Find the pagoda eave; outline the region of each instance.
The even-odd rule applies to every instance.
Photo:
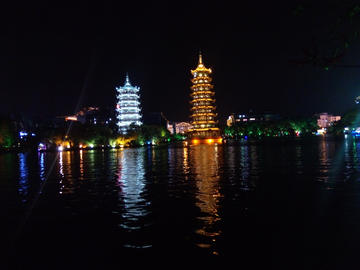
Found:
[[[215,93],[210,91],[206,91],[200,90],[202,91],[197,91],[190,94],[190,96],[201,95],[209,95],[213,96],[214,94]]]
[[[209,121],[193,121],[192,124],[194,125],[209,124],[215,124],[219,121],[211,120]]]
[[[195,106],[197,107],[193,107],[189,110],[205,109],[210,109],[215,110],[216,108],[216,106]]]
[[[191,101],[190,102],[190,103],[199,102],[208,102],[213,103],[217,100],[213,99],[207,98],[198,98],[200,99],[195,99]]]
[[[194,73],[201,72],[206,72],[210,73],[212,72],[211,69],[208,69],[203,66],[201,66],[199,65],[195,70],[191,70],[191,72],[194,76]]]
[[[198,89],[200,89],[196,91],[209,91],[213,89],[213,85],[209,84],[197,84],[190,87],[191,90]],[[206,90],[204,90],[198,88],[202,87]],[[209,89],[206,89],[207,88]]]

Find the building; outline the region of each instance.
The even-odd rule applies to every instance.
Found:
[[[97,124],[100,112],[100,108],[98,107],[89,107],[81,109],[77,112],[75,117],[67,117],[66,120],[71,120],[80,122],[83,124],[88,123],[93,124]]]
[[[248,113],[240,112],[233,113],[228,117],[227,121],[227,125],[230,126],[248,123],[249,122],[265,122],[281,120],[279,114],[275,114],[270,112],[271,111],[266,111],[259,113],[253,112],[251,109]]]
[[[334,116],[325,112],[324,112],[317,115],[317,123],[319,127],[325,129],[331,125],[333,124],[333,122],[339,121],[341,118],[341,116]]]
[[[193,129],[193,127],[190,123],[184,122],[168,122],[167,128],[170,132],[170,134],[184,134],[188,133],[189,130]]]
[[[67,116],[58,116],[57,118],[59,123],[62,123],[62,121],[72,121],[79,122],[83,124],[106,125],[112,128],[115,127],[116,118],[115,111],[114,109],[105,108],[93,107],[87,107],[78,111],[75,115]]]
[[[133,123],[137,125],[141,125],[142,123],[141,121],[140,96],[139,92],[140,88],[135,86],[132,86],[129,80],[128,73],[126,76],[125,85],[122,87],[116,87],[117,93],[117,104],[116,108],[117,116],[117,124],[121,133],[126,133],[129,126]]]
[[[199,55],[199,60],[197,68],[195,70],[191,70],[193,77],[191,81],[193,85],[190,87],[191,91],[190,95],[192,99],[190,102],[192,106],[190,118],[191,118],[191,125],[194,127],[188,131],[189,139],[220,139],[220,130],[217,126],[218,121],[216,119],[217,115],[216,110],[213,87],[211,83],[212,79],[210,75],[212,71],[203,65],[201,52]]]

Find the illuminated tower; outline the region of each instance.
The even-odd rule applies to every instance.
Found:
[[[117,123],[120,132],[126,133],[127,129],[131,123],[135,123],[137,126],[142,124],[141,120],[140,107],[140,97],[139,92],[140,88],[135,86],[131,86],[129,79],[128,74],[126,74],[126,79],[124,87],[116,87],[117,93],[117,101],[118,101],[116,109],[118,122]]]
[[[189,135],[190,139],[221,139],[220,134],[220,130],[216,126],[218,122],[216,119],[217,114],[215,111],[216,109],[214,96],[213,85],[211,84],[212,78],[210,78],[211,70],[206,68],[203,63],[201,53],[199,55],[199,62],[197,67],[195,70],[191,70],[193,77],[190,81],[194,84],[190,87],[192,91],[190,95],[193,99],[189,102],[192,104],[190,119],[191,117],[191,123],[194,127],[190,130]]]

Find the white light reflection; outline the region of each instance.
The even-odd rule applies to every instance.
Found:
[[[46,179],[45,172],[44,156],[44,152],[39,152],[39,175],[41,180],[44,181]]]
[[[63,167],[63,166],[63,152],[59,154],[59,173],[63,179],[64,176]]]
[[[249,160],[250,160],[249,153],[249,146],[242,146],[240,152],[241,153],[240,160],[241,180],[240,178],[241,188],[243,190],[249,190],[249,186],[248,182],[249,182],[250,171],[250,167]]]
[[[71,167],[72,161],[72,152],[68,151],[59,152],[59,173],[61,177],[60,183],[61,185],[59,193],[62,194],[67,194],[74,193],[75,185],[74,179],[70,176],[72,176],[72,165]]]
[[[257,176],[255,172],[257,168],[255,163],[254,165],[254,160],[257,156],[256,151],[251,151],[250,146],[246,145],[241,145],[239,150],[236,146],[232,146],[227,148],[227,154],[228,178],[230,182],[230,187],[234,187],[234,198],[240,196],[237,187],[240,187],[240,190],[244,191],[248,191],[253,189],[256,185],[256,180],[255,180]],[[253,164],[249,164],[251,160]]]
[[[118,185],[121,189],[119,200],[123,203],[118,206],[122,206],[121,213],[123,220],[119,225],[121,227],[125,229],[130,233],[136,233],[138,230],[150,225],[144,221],[149,212],[147,208],[149,203],[144,196],[146,192],[145,178],[144,159],[145,151],[152,151],[145,149],[120,149],[118,158],[119,166],[118,180]],[[141,239],[141,237],[136,237],[135,235],[129,238],[131,242],[124,245],[125,247],[138,248],[148,248],[152,246],[148,243],[144,243],[145,239]]]

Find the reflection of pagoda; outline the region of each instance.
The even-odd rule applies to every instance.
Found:
[[[191,87],[192,92],[191,95],[192,98],[191,103],[192,105],[190,118],[192,119],[191,124],[193,125],[193,129],[189,130],[189,139],[194,142],[199,142],[203,141],[208,142],[221,142],[220,131],[215,125],[219,122],[215,119],[217,115],[214,96],[213,86],[211,83],[212,79],[210,77],[211,69],[207,69],[202,62],[202,57],[200,52],[199,57],[199,61],[198,65],[196,69],[191,71],[193,78],[191,81],[193,84]]]

